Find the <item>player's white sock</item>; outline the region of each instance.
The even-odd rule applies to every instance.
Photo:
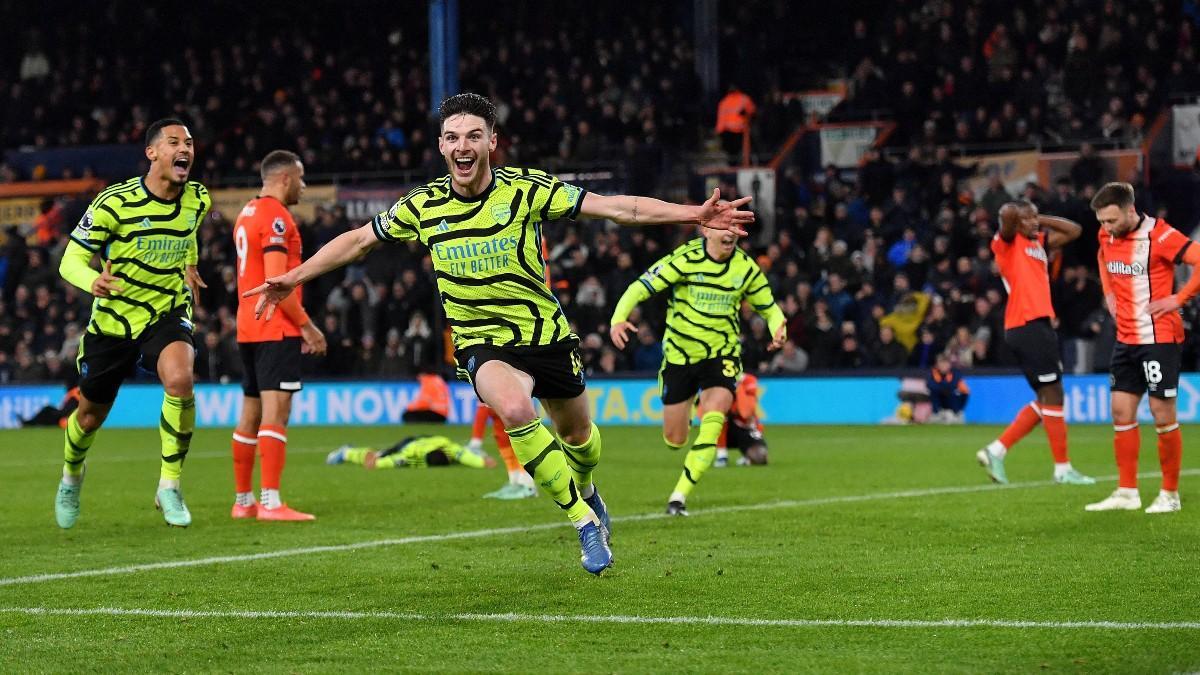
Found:
[[[673,492],[669,498],[668,502],[675,502],[686,503],[686,497],[682,493],[678,492]]]
[[[723,447],[717,447],[716,452],[715,459],[720,460],[727,460],[728,456],[728,449]]]
[[[1069,472],[1072,468],[1071,462],[1065,462],[1063,463],[1055,463],[1054,470],[1054,477],[1057,479],[1061,478]]]
[[[581,498],[587,499],[591,498],[595,494],[595,489],[594,484],[589,483],[586,487],[580,489],[579,492]]]
[[[1124,497],[1135,498],[1140,499],[1140,494],[1137,488],[1132,488],[1118,487],[1115,494],[1119,494]]]
[[[159,489],[178,489],[180,485],[180,481],[177,479],[172,479],[160,478],[159,485]]]
[[[82,473],[73,475],[64,470],[62,476],[62,483],[69,486],[73,486],[81,484],[82,480]]]
[[[282,505],[279,490],[262,488],[260,500],[261,505],[268,509],[274,509],[278,508]]]
[[[526,487],[535,487],[534,482],[532,477],[524,469],[517,469],[509,472],[509,480],[510,484]]]
[[[255,500],[253,492],[237,492],[236,494],[235,501],[236,505],[243,507],[249,507],[255,505]]]
[[[987,448],[988,452],[994,456],[1002,458],[1006,455],[1007,449],[999,440],[995,440],[988,444]]]
[[[467,447],[470,451],[478,453],[482,448],[482,439],[476,438],[472,438],[468,442]]]

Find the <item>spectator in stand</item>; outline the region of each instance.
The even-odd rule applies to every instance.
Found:
[[[791,374],[800,373],[806,370],[808,366],[808,355],[793,342],[790,338],[772,359],[769,372],[781,374]]]
[[[753,100],[734,83],[731,83],[722,99],[718,103],[716,114],[716,125],[715,130],[730,164],[735,166],[742,164],[744,137],[748,132],[751,121],[757,110]]]

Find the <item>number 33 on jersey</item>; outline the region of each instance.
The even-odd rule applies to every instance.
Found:
[[[243,298],[242,293],[263,284],[266,277],[281,274],[298,266],[301,262],[301,238],[290,213],[284,204],[272,197],[258,197],[247,204],[240,213],[235,224],[234,239],[237,261],[237,272],[239,303],[237,317],[237,342],[259,342],[299,336],[301,330],[282,312],[276,312],[270,320],[256,320],[254,314],[257,298]],[[272,254],[286,256],[286,267],[277,271],[267,263],[267,256]],[[301,288],[296,288],[297,300],[301,299]]]

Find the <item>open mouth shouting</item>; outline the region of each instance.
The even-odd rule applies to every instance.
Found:
[[[172,172],[176,179],[182,182],[186,180],[190,172],[191,158],[186,155],[178,155],[172,164]]]
[[[472,175],[477,159],[473,156],[461,156],[454,159],[454,169],[456,177],[464,178],[468,178]]]

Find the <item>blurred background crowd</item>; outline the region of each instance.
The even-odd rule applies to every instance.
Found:
[[[1027,0],[1005,3],[900,0],[815,9],[788,2],[720,3],[721,92],[750,102],[746,144],[754,164],[777,156],[775,200],[752,207],[774,217],[771,232],[742,242],[762,267],[788,320],[789,343],[774,353],[762,319],[743,311],[745,370],[777,374],[846,369],[927,369],[942,352],[963,369],[1013,364],[1002,338],[1005,292],[989,250],[1000,205],[1018,197],[1084,225],[1085,234],[1054,262],[1053,291],[1068,372],[1103,370],[1113,336],[1095,271],[1096,225],[1087,200],[1107,180],[1134,182],[1141,209],[1190,232],[1200,210],[1168,199],[1150,166],[1119,175],[1102,152],[1142,145],[1171,97],[1200,91],[1194,2]],[[256,186],[257,160],[274,147],[293,149],[304,158],[309,180],[414,185],[446,173],[431,123],[426,26],[407,20],[403,2],[372,7],[368,17],[326,4],[301,9],[268,2],[252,11],[217,2],[223,21],[198,20],[185,5],[84,4],[70,22],[51,21],[36,7],[4,0],[0,5],[31,28],[0,44],[0,184],[77,178],[124,179],[87,165],[52,169],[9,161],[13,153],[97,145],[138,145],[147,124],[167,114],[187,119],[198,146],[193,178],[211,186]],[[676,198],[679,175],[701,163],[740,163],[741,143],[721,145],[716,104],[701,104],[689,3],[525,3],[497,12],[481,1],[461,1],[461,88],[488,94],[500,108],[498,162],[575,174],[601,167],[619,191]],[[447,332],[426,254],[415,246],[396,245],[308,285],[304,302],[329,339],[329,354],[307,364],[314,377],[403,377],[448,366]],[[57,259],[92,194],[44,198],[28,227],[9,226],[0,247],[0,382],[69,381],[91,298],[58,279]],[[647,373],[660,366],[664,298],[648,303],[632,318],[643,327],[629,347],[619,351],[607,340],[607,320],[623,290],[658,259],[697,233],[688,228],[621,229],[608,222],[557,223],[544,229],[553,287],[581,340],[588,374]],[[216,208],[199,230],[200,272],[208,284],[196,312],[199,379],[234,382],[241,376],[235,336],[236,285],[230,213]],[[812,88],[839,77],[845,91],[828,122],[879,121],[895,126],[850,169],[793,160],[782,150],[797,129],[815,121],[792,93]],[[978,170],[981,155],[1029,148],[1072,152],[1066,170],[1050,181],[1013,185]],[[301,223],[306,255],[369,217],[335,202],[317,204]],[[1196,367],[1197,347],[1187,345],[1184,368]],[[737,183],[721,178],[723,196],[738,196]],[[361,36],[351,44],[328,37],[348,32]]]

